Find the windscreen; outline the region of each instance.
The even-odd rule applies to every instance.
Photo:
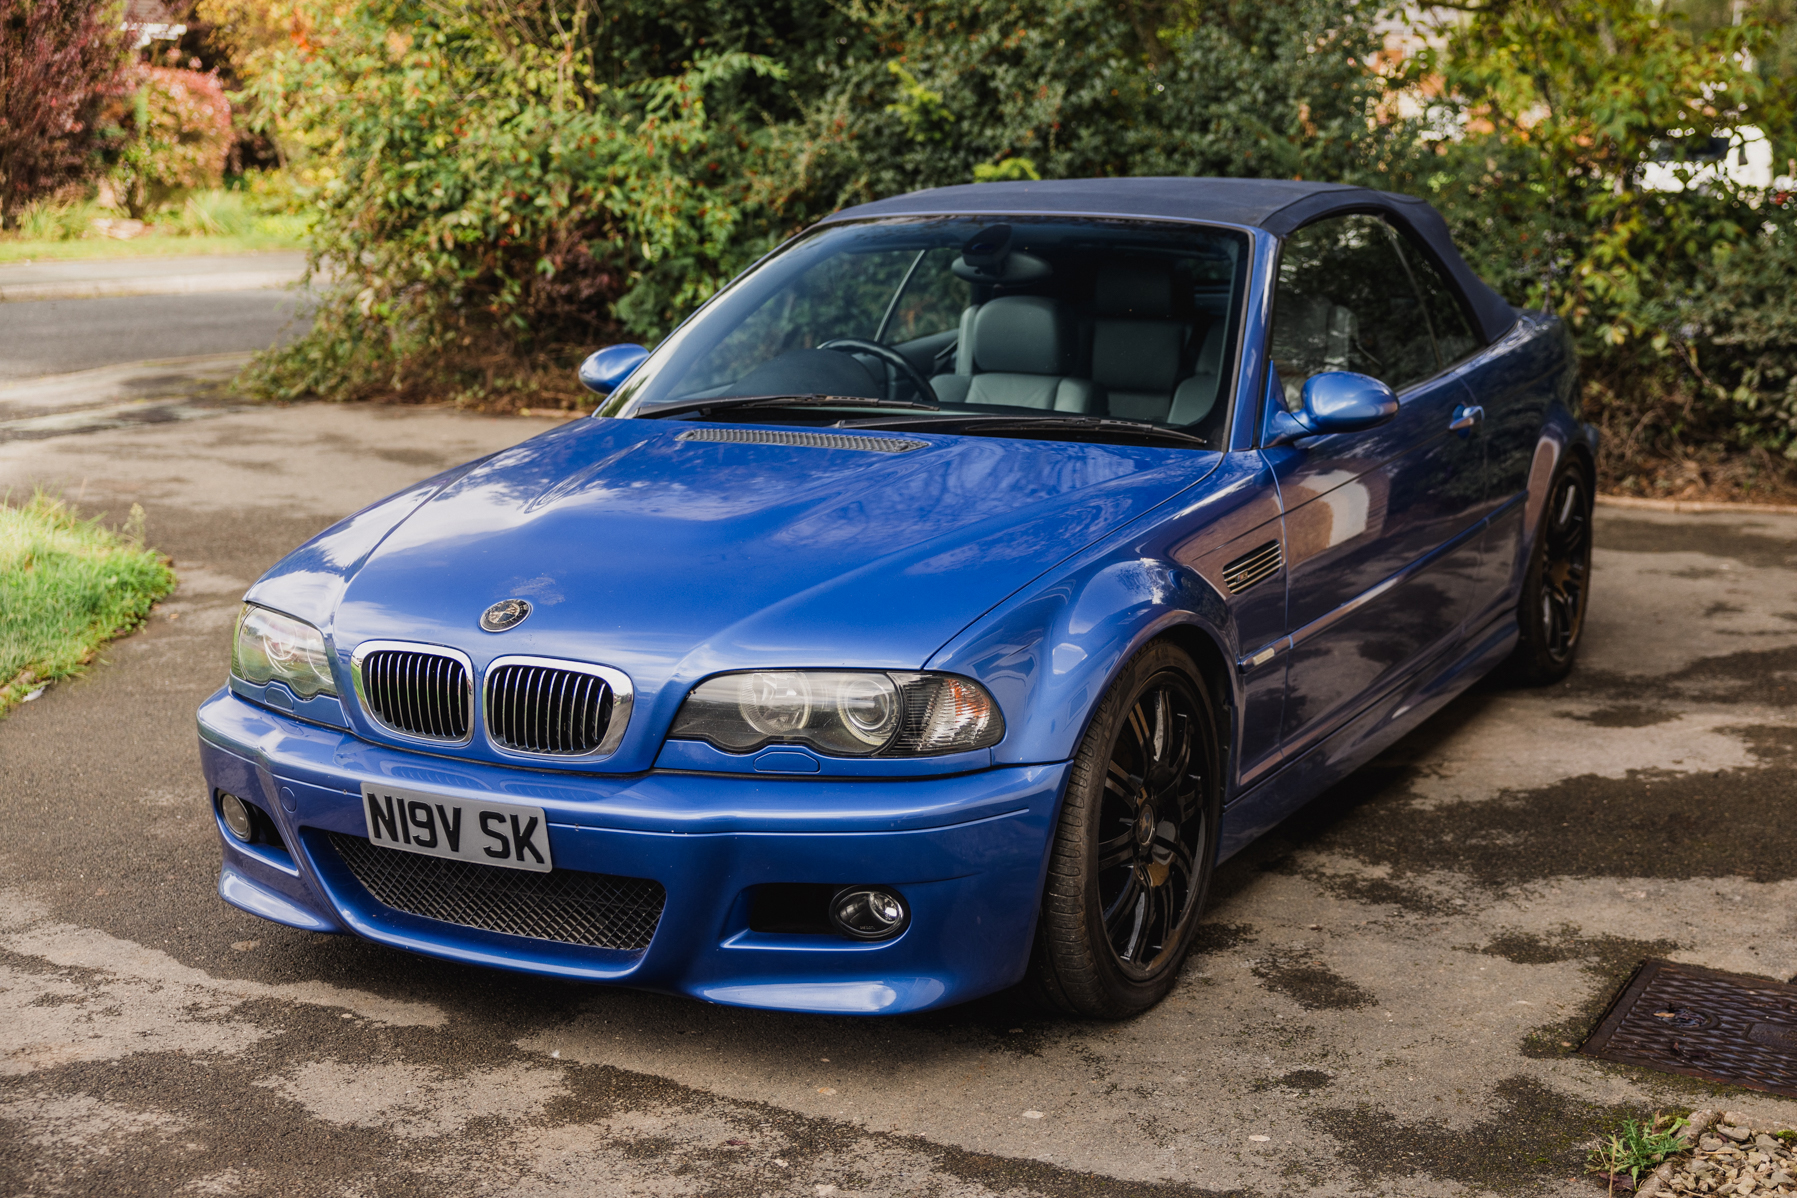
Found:
[[[826,227],[796,241],[732,285],[658,348],[607,408],[633,416],[700,399],[757,396],[843,396],[958,412],[1122,419],[1186,429],[1220,445],[1229,405],[1249,239],[1233,229],[1114,220],[985,217],[870,221]]]

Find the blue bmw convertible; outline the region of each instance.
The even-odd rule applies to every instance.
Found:
[[[1575,360],[1558,319],[1510,307],[1466,265],[1432,207],[1407,196],[1304,182],[1144,178],[972,185],[920,192],[844,210],[789,241],[719,292],[653,351],[614,345],[581,369],[604,411],[422,482],[350,517],[291,553],[251,588],[236,627],[230,679],[199,711],[203,765],[223,847],[220,896],[270,921],[467,963],[783,1010],[886,1015],[948,1005],[1019,984],[1068,1013],[1118,1019],[1146,1010],[1175,983],[1219,864],[1499,666],[1523,684],[1556,680],[1573,665],[1588,593],[1596,433],[1579,419]]]

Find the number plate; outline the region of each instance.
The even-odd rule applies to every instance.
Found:
[[[369,842],[379,846],[412,853],[535,872],[550,872],[553,867],[545,812],[539,808],[504,802],[464,800],[365,782],[363,789],[363,811]]]

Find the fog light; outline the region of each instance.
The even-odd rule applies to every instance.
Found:
[[[830,903],[830,916],[833,926],[843,935],[862,940],[877,940],[889,938],[904,930],[909,920],[908,909],[901,896],[881,887],[847,887],[837,893]]]
[[[254,822],[247,804],[236,796],[225,792],[220,792],[219,803],[220,813],[227,828],[239,841],[249,843],[254,837]]]

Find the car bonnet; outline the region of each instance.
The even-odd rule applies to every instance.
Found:
[[[1045,570],[1200,480],[1219,455],[1153,447],[927,434],[779,430],[666,420],[588,419],[552,431],[390,501],[346,522],[300,550],[256,586],[250,598],[321,624],[341,659],[365,640],[390,639],[450,646],[468,653],[478,670],[497,655],[526,654],[608,665],[632,676],[639,711],[609,768],[647,768],[656,744],[634,742],[664,725],[693,681],[720,670],[768,666],[917,668],[961,629]],[[506,599],[526,599],[531,613],[508,631],[493,634],[478,627],[484,609]],[[770,436],[825,445],[719,441],[709,437]]]

